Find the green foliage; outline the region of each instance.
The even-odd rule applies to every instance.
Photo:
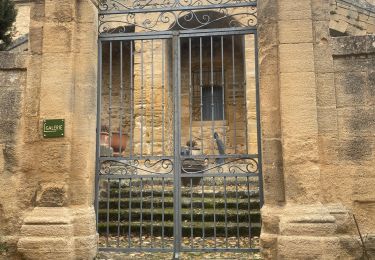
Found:
[[[12,26],[16,19],[17,12],[15,8],[14,2],[10,0],[0,0],[0,50],[5,48],[6,46],[10,44],[12,37]]]
[[[7,252],[7,247],[6,243],[4,243],[0,242],[0,255],[3,253]]]

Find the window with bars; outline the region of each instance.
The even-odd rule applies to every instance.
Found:
[[[225,98],[224,79],[222,71],[198,71],[194,72],[193,101],[194,120],[199,121],[212,121],[225,120]]]

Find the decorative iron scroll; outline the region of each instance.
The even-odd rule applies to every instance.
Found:
[[[99,10],[103,13],[113,11],[122,11],[129,12],[137,10],[150,11],[150,10],[155,11],[155,9],[166,9],[171,8],[175,9],[182,8],[191,8],[203,6],[221,6],[223,5],[228,7],[232,6],[245,5],[255,5],[258,0],[137,0],[133,1],[121,0],[99,0]]]
[[[172,173],[174,168],[173,163],[170,159],[161,159],[153,162],[148,159],[141,162],[138,160],[119,161],[113,160],[108,160],[101,163],[100,175],[116,175],[150,174],[167,174]]]
[[[158,11],[152,10],[144,5],[139,5],[139,7],[134,3],[135,7],[123,6],[122,8],[134,9],[139,8],[140,12],[128,12],[108,14],[101,12],[99,16],[99,34],[108,33],[112,34],[115,33],[152,32],[158,32],[172,30],[188,30],[218,28],[249,27],[255,27],[257,23],[257,9],[256,5],[240,6],[226,5],[227,2],[233,2],[226,0],[209,0],[208,2],[212,4],[217,3],[218,8],[212,9],[204,5],[197,9],[191,6],[191,9],[187,8],[179,9],[161,8]],[[109,3],[101,4],[105,11],[121,9],[120,6],[121,1],[112,1],[110,5]],[[173,5],[184,6],[190,6],[187,4],[198,5],[199,1],[186,0],[182,1],[175,1]],[[172,1],[164,1],[166,6]],[[254,0],[249,0],[245,2],[254,3]],[[245,1],[232,1],[235,2],[243,2]],[[137,1],[140,2],[147,2],[145,1]]]
[[[247,174],[254,173],[258,173],[259,169],[259,165],[257,160],[252,158],[246,159],[241,158],[233,159],[226,159],[226,161],[223,159],[215,159],[211,160],[207,158],[201,161],[202,169],[195,167],[189,167],[190,162],[195,162],[196,160],[191,159],[187,159],[183,160],[182,167],[182,173],[205,173],[215,171],[219,173],[229,173],[236,174],[243,173]],[[192,170],[192,168],[197,169],[199,170]]]

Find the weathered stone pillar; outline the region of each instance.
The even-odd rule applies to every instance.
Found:
[[[315,55],[317,46],[314,41],[313,19],[317,14],[317,10],[328,1],[314,0],[266,0],[259,3],[260,57],[262,129],[264,168],[265,203],[262,211],[263,225],[261,239],[263,254],[266,259],[289,259],[355,257],[355,239],[350,240],[348,229],[349,213],[342,205],[324,205],[321,200],[319,151],[318,146],[318,114],[316,76],[317,70],[321,64],[316,63]]]
[[[35,185],[34,190],[33,207],[25,216],[18,245],[18,249],[26,259],[92,259],[96,253],[97,237],[93,204],[95,165],[95,144],[97,68],[97,10],[89,0],[72,0],[56,1],[35,1],[31,11],[30,36],[30,59],[27,88],[25,94],[25,100],[23,124],[24,131],[23,147],[25,162],[22,162],[22,168],[29,186]],[[65,137],[46,139],[42,136],[42,123],[44,119],[65,119]]]

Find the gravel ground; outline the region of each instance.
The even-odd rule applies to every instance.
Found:
[[[172,253],[138,252],[123,253],[107,252],[99,252],[96,259],[99,260],[111,260],[134,259],[160,260],[165,259],[172,259]],[[182,253],[181,258],[185,260],[212,259],[262,259],[259,253],[234,253],[230,252],[210,253],[205,253],[195,252],[193,253]],[[221,248],[225,248],[228,243],[228,248],[235,248],[237,245],[237,239],[233,237],[227,239],[219,237],[216,240],[216,247]],[[151,238],[147,237],[142,237],[142,246],[146,248],[150,248],[151,242]],[[240,248],[245,248],[249,246],[249,242],[248,238],[240,238],[239,243]],[[162,243],[161,237],[155,237],[152,241],[153,247],[161,247]],[[164,238],[164,246],[170,249],[173,243],[173,238]],[[119,246],[126,247],[128,246],[128,238],[122,237],[119,241]],[[203,242],[201,238],[194,238],[193,245],[198,248],[201,247]],[[259,248],[259,237],[254,237],[252,241],[252,247]],[[133,246],[140,245],[140,241],[139,237],[132,237],[131,240]],[[191,242],[190,238],[183,238],[182,244],[185,246],[190,246]],[[117,244],[117,238],[109,238],[109,244],[115,247]],[[205,242],[207,247],[214,247],[214,240],[208,239]],[[101,238],[98,245],[104,247],[106,242],[105,238]]]

